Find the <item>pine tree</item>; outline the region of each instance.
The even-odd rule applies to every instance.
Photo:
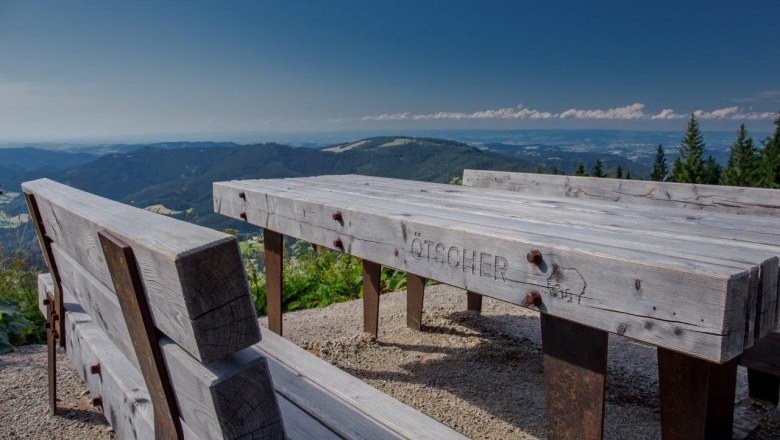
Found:
[[[709,155],[707,159],[704,163],[704,175],[702,179],[701,183],[713,185],[719,185],[721,180],[722,168],[712,156],[713,155]]]
[[[631,174],[630,172],[627,172],[626,177],[627,180],[631,180],[632,179]]]
[[[576,167],[575,172],[574,171],[575,176],[584,176],[586,175],[584,163],[580,162],[579,162]]]
[[[623,178],[623,170],[621,165],[618,165],[616,172],[616,178],[621,179]]]
[[[673,168],[670,180],[675,182],[692,183],[704,183],[707,178],[712,176],[707,176],[704,165],[703,156],[704,148],[705,144],[697,121],[694,114],[691,113],[686,134],[682,140],[679,152],[679,156],[674,162]]]
[[[607,176],[603,169],[603,163],[600,159],[598,160],[597,160],[591,172],[591,176],[594,177],[598,177],[602,178]]]
[[[772,137],[767,139],[764,143],[764,147],[760,155],[760,172],[757,184],[760,186],[770,188],[780,188],[780,112],[775,121],[776,128]]]
[[[535,170],[535,173],[538,174],[543,174],[544,172],[544,166],[540,165],[538,165]]]
[[[758,171],[757,151],[753,144],[753,140],[748,135],[743,123],[738,130],[738,136],[736,141],[731,147],[728,165],[723,174],[722,184],[726,185],[746,187],[755,186],[759,176]]]
[[[666,160],[665,153],[663,146],[659,144],[657,150],[655,159],[651,175],[651,180],[658,181],[662,181],[666,180],[668,173],[668,168]]]

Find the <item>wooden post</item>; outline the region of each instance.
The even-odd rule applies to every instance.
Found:
[[[407,273],[407,326],[415,330],[420,330],[421,326],[424,300],[424,292],[426,279],[417,275],[411,273]]]
[[[473,312],[479,314],[481,313],[482,307],[482,295],[476,293],[471,291],[467,291],[467,311]]]
[[[776,375],[751,368],[748,368],[748,378],[749,394],[750,398],[769,402],[776,406],[780,401],[780,377]]]
[[[370,334],[374,337],[378,336],[379,302],[381,274],[382,265],[363,259],[363,294],[364,316],[364,331]]]
[[[657,348],[658,357],[661,410],[662,436],[664,440],[732,439],[737,363],[737,358],[722,364],[717,364],[661,348]]]
[[[602,438],[603,428],[608,342],[608,332],[584,326],[543,313],[541,317],[546,407],[549,438],[567,440],[574,439],[593,440]]]
[[[57,392],[56,379],[56,353],[58,332],[57,331],[57,322],[59,319],[54,310],[54,298],[48,294],[45,302],[46,306],[46,314],[47,320],[45,324],[47,340],[47,351],[48,363],[47,368],[48,380],[49,402],[52,414],[56,414],[57,410],[57,400],[56,396]]]
[[[264,234],[266,285],[268,324],[270,330],[282,336],[283,319],[282,321],[283,275],[283,249],[284,247],[282,234],[273,231],[266,228]]]
[[[183,433],[176,399],[160,348],[158,331],[154,326],[149,305],[132,248],[116,237],[105,231],[98,234],[105,257],[135,353],[152,401],[155,437],[159,440],[166,439],[183,439]]]

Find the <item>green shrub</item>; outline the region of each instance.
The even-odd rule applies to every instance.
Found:
[[[289,311],[327,306],[339,302],[348,301],[362,297],[362,263],[360,259],[347,254],[313,246],[305,242],[296,240],[284,251],[283,276],[283,310]],[[257,239],[241,242],[240,247],[251,292],[258,315],[267,315],[266,280],[264,272],[263,245]],[[382,274],[380,287],[382,291],[394,291],[406,288],[406,273],[384,268]]]
[[[0,248],[0,353],[12,351],[14,345],[19,345],[27,343],[40,343],[45,341],[44,318],[38,309],[37,296],[37,273],[30,268],[26,260],[22,258],[20,252],[16,252],[9,256],[5,255]]]

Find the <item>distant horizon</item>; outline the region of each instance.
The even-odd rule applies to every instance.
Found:
[[[253,132],[213,133],[193,133],[134,135],[98,138],[68,139],[32,139],[26,140],[0,139],[0,148],[21,148],[29,146],[89,146],[138,144],[142,145],[181,142],[196,143],[200,142],[225,143],[231,142],[241,145],[247,145],[263,143],[277,143],[298,146],[309,144],[330,145],[355,141],[367,138],[388,136],[431,137],[481,145],[489,142],[466,141],[461,139],[465,136],[473,136],[489,134],[500,135],[540,133],[626,133],[667,135],[673,138],[679,135],[677,142],[684,136],[684,130],[623,129],[619,128],[526,128],[500,129],[460,128],[426,128],[424,129],[378,129],[311,131]],[[706,142],[707,138],[716,135],[720,138],[736,138],[737,130],[715,129],[702,129]],[[768,130],[757,130],[748,132],[760,148],[761,141],[773,133]],[[497,140],[493,142],[513,143],[510,141],[501,141]]]

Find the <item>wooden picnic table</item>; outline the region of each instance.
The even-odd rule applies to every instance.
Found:
[[[420,328],[425,277],[469,291],[469,309],[479,310],[481,294],[541,311],[541,318],[549,433],[551,438],[600,438],[602,434],[608,333],[623,335],[658,347],[659,370],[664,438],[730,438],[738,355],[775,328],[777,317],[778,260],[780,253],[780,233],[773,218],[717,212],[695,212],[674,207],[621,205],[549,195],[531,195],[498,190],[353,175],[235,181],[214,183],[214,211],[264,228],[270,328],[281,334],[282,235],[287,235],[364,259],[364,321],[366,331],[377,334],[380,270],[382,265],[409,272],[408,324]]]

